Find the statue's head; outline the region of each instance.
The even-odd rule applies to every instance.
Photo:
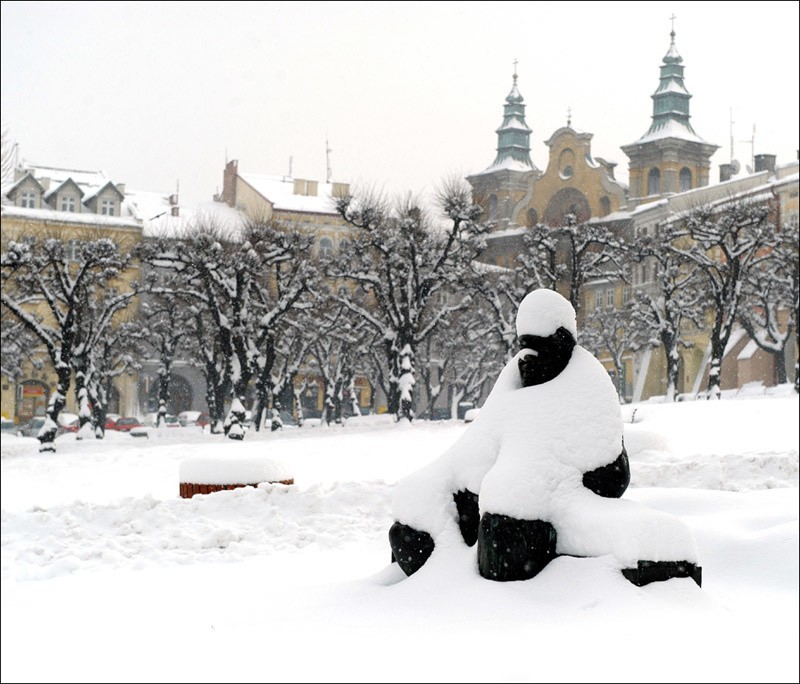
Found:
[[[529,293],[522,301],[517,312],[516,325],[517,336],[520,349],[523,353],[518,362],[521,379],[524,387],[546,383],[559,375],[569,363],[577,336],[576,313],[569,301],[555,291],[547,289],[538,289]]]

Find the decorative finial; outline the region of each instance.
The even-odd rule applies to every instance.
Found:
[[[674,26],[674,22],[677,16],[673,13],[670,18],[671,22],[671,30],[670,34],[672,42],[674,42],[675,34]]]
[[[515,58],[513,62],[514,66],[514,75],[513,73],[514,84],[516,84],[517,80],[517,68],[518,60]]]
[[[567,127],[571,129],[571,107],[568,106],[567,113]]]

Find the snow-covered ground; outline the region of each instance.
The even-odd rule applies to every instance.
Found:
[[[110,432],[104,441],[76,442],[73,434],[58,438],[56,454],[38,454],[36,440],[3,436],[0,461],[2,493],[2,681],[282,681],[665,681],[798,681],[798,398],[785,397],[622,406],[633,481],[624,497],[679,517],[690,527],[697,544],[704,586],[683,578],[637,588],[624,579],[612,558],[557,558],[531,581],[498,583],[479,577],[472,548],[432,559],[408,579],[390,561],[388,537],[394,483],[441,455],[469,427],[457,421],[395,425],[385,416],[356,419],[344,427],[287,428],[279,433],[249,434],[241,444],[191,428],[154,431],[148,440]],[[295,485],[260,485],[182,499],[178,496],[181,465],[187,458],[274,459],[294,476]]]

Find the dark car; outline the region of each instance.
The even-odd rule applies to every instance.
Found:
[[[138,418],[132,417],[120,417],[115,423],[114,430],[121,432],[130,432],[131,429],[139,427],[143,427],[141,423]]]

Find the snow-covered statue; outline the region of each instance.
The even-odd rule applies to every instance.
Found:
[[[576,314],[571,304],[554,290],[538,289],[525,296],[515,319],[520,351],[505,365],[482,409],[459,440],[438,459],[401,480],[395,489],[392,510],[395,521],[389,532],[392,556],[407,576],[419,570],[434,553],[444,553],[455,545],[477,546],[477,567],[483,578],[502,581],[531,579],[558,555],[585,557],[613,556],[625,577],[638,586],[674,577],[691,577],[700,585],[701,576],[694,540],[689,529],[676,517],[621,498],[631,479],[623,438],[623,426],[617,393],[604,367],[587,351],[577,344]]]

